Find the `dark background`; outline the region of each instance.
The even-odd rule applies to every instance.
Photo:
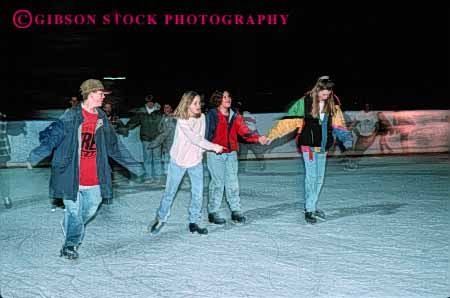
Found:
[[[110,2],[79,2],[71,5],[60,1],[40,1],[39,5],[20,1],[3,8],[3,33],[6,37],[2,47],[7,53],[3,70],[6,81],[1,108],[13,118],[30,118],[33,110],[68,108],[68,97],[78,94],[79,85],[86,79],[108,76],[125,76],[127,80],[114,83],[115,98],[122,117],[130,109],[143,104],[143,96],[149,93],[154,94],[159,102],[171,101],[176,104],[184,91],[192,89],[209,97],[214,89],[229,89],[236,99],[242,99],[250,112],[284,112],[288,104],[311,88],[318,76],[328,74],[336,81],[335,93],[340,97],[345,110],[360,110],[365,102],[369,103],[376,110],[448,109],[448,56],[449,22],[448,9],[444,7],[408,4],[397,7],[376,2],[343,5],[322,3],[311,5],[282,1],[251,1],[244,4],[237,1],[210,2],[215,4],[200,5],[206,1],[146,1],[144,5],[138,5],[132,1]],[[67,26],[45,25],[23,30],[14,28],[11,15],[18,9],[27,9],[35,13],[95,13],[99,15],[115,10],[124,13],[192,13],[225,14],[288,13],[288,26],[210,26],[167,26],[160,24],[153,26],[105,26],[100,24],[84,26]]]

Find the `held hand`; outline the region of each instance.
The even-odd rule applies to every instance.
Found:
[[[214,151],[215,151],[215,153],[219,154],[223,152],[224,149],[225,148],[219,145],[218,146]]]
[[[259,143],[263,145],[267,145],[269,143],[269,139],[265,136],[260,136],[258,140]]]

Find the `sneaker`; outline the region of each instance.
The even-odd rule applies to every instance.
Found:
[[[318,220],[314,217],[312,212],[305,212],[305,221],[310,224],[315,224],[317,221]]]
[[[6,209],[8,209],[12,208],[12,202],[10,198],[8,197],[4,197],[4,205]]]
[[[154,221],[150,223],[149,227],[152,234],[156,234],[160,232],[160,231],[163,227],[165,224],[166,223],[159,220],[160,219],[155,219]]]
[[[226,221],[225,219],[220,217],[217,213],[209,213],[208,215],[208,219],[210,223],[218,224],[221,225],[226,223]]]
[[[232,221],[240,223],[245,223],[246,219],[246,217],[242,215],[243,214],[237,211],[233,211],[231,217]]]
[[[71,260],[77,259],[79,256],[78,252],[76,251],[75,246],[65,246],[67,247],[63,247],[60,251],[60,257],[64,257]]]
[[[201,228],[195,223],[190,223],[189,225],[189,229],[191,233],[193,233],[198,232],[196,233],[204,235],[208,234],[208,232],[207,228]]]

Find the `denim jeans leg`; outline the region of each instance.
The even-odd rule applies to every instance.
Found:
[[[151,151],[151,157],[153,164],[153,168],[152,175],[154,179],[160,179],[162,174],[161,152],[161,146],[157,146],[159,147],[152,148]]]
[[[99,184],[96,186],[91,188],[80,190],[81,196],[81,209],[83,224],[86,225],[89,221],[96,213],[98,208],[102,201],[101,193]],[[80,241],[82,242],[86,233],[83,231]]]
[[[304,184],[305,190],[305,212],[315,212],[315,202],[317,201],[316,194],[317,167],[317,160],[314,155],[312,160],[309,159],[309,152],[303,152],[302,156],[304,161],[305,169],[305,179]]]
[[[64,213],[64,222],[63,226],[65,231],[66,237],[65,246],[77,246],[83,241],[85,233],[85,225],[95,214],[102,200],[100,190],[100,186],[96,186],[91,188],[79,190],[76,202],[69,200],[64,200],[65,207],[66,209]]]
[[[159,208],[156,215],[162,222],[166,222],[170,214],[170,209],[173,203],[174,199],[179,187],[181,181],[186,171],[186,168],[178,167],[172,159],[169,164],[168,174],[165,191],[162,199],[161,200]]]
[[[148,148],[150,143],[151,142],[143,141],[142,140],[143,157],[145,174],[145,178],[148,179],[152,178],[152,166],[151,153],[151,149]]]
[[[203,202],[203,183],[204,179],[203,172],[203,164],[201,161],[199,164],[193,167],[187,169],[191,182],[191,200],[189,210],[189,223],[197,223],[201,218],[201,213]]]
[[[166,175],[167,177],[168,171],[168,167],[170,160],[170,156],[169,152],[165,151],[163,151],[162,154],[162,162],[164,166],[163,167],[164,175]]]
[[[317,208],[317,204],[323,185],[325,175],[326,163],[326,157],[327,153],[321,153],[315,153],[314,157],[317,161],[317,173],[316,178],[317,176],[315,193],[316,195],[316,199],[314,203],[315,205],[314,210],[318,209]]]
[[[81,195],[79,191],[78,196],[76,201],[64,199],[65,210],[64,215],[64,224],[63,224],[65,232],[65,237],[66,235],[64,246],[78,246],[81,242],[82,237],[83,239],[84,229],[84,225],[82,217],[81,208]]]
[[[81,190],[82,198],[82,207],[83,223],[86,224],[95,214],[99,206],[102,201],[102,199],[99,185],[96,186],[91,188]]]
[[[207,165],[210,175],[209,191],[208,204],[208,212],[213,213],[218,212],[221,206],[225,185],[225,160],[223,156],[216,154],[212,152],[207,152]]]
[[[228,203],[231,210],[232,211],[240,212],[241,210],[239,191],[238,172],[238,167],[237,152],[233,150],[233,152],[221,154],[226,157],[225,166],[225,186],[226,198]]]

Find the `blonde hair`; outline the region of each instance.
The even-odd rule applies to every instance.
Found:
[[[321,76],[318,80],[314,86],[311,90],[307,92],[307,95],[311,96],[313,100],[312,104],[311,115],[315,118],[319,116],[320,110],[319,103],[319,99],[318,92],[325,90],[331,91],[330,96],[325,102],[324,110],[323,111],[331,116],[334,116],[336,108],[336,105],[334,101],[334,95],[333,91],[334,83],[328,76]]]
[[[197,92],[193,91],[188,91],[183,94],[181,99],[177,107],[173,113],[173,116],[177,118],[184,119],[189,119],[190,115],[189,114],[189,107],[192,103],[194,100],[196,96],[200,96]]]

